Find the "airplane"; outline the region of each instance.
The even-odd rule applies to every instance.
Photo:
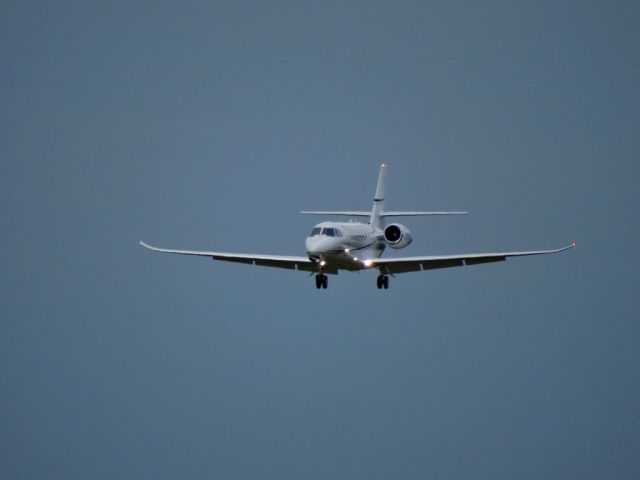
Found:
[[[183,250],[160,248],[140,242],[141,246],[157,252],[206,257],[216,260],[302,271],[315,275],[316,289],[326,289],[328,285],[328,274],[337,274],[341,270],[351,271],[378,270],[377,289],[389,289],[389,276],[407,272],[415,272],[443,268],[474,265],[503,261],[510,257],[528,256],[557,253],[576,247],[576,241],[565,247],[549,250],[524,251],[388,258],[381,258],[386,248],[403,249],[413,242],[411,233],[407,227],[399,223],[384,224],[388,217],[405,217],[451,215],[463,215],[469,213],[462,211],[386,211],[384,207],[387,164],[381,163],[376,190],[371,211],[303,211],[302,214],[353,217],[368,217],[368,223],[351,221],[346,222],[326,221],[314,226],[305,242],[307,256],[290,256]]]

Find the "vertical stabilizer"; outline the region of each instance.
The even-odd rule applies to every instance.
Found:
[[[380,168],[379,175],[370,219],[370,224],[377,228],[382,228],[383,222],[381,215],[384,211],[385,191],[386,163],[381,163]]]

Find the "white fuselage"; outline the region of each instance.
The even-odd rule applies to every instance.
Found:
[[[380,257],[385,248],[384,232],[369,224],[357,222],[339,222],[327,221],[318,224],[312,229],[311,233],[306,239],[305,243],[307,254],[311,259],[325,261],[344,269],[351,270],[361,269],[366,260]]]

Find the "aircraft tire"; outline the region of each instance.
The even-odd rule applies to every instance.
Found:
[[[322,287],[323,289],[327,289],[328,285],[328,277],[326,275],[322,275]]]
[[[389,277],[387,276],[386,275],[383,279],[383,285],[384,289],[388,289],[389,287]]]

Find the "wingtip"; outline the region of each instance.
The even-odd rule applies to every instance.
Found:
[[[577,241],[573,241],[570,246],[571,248],[575,248],[577,245]]]

